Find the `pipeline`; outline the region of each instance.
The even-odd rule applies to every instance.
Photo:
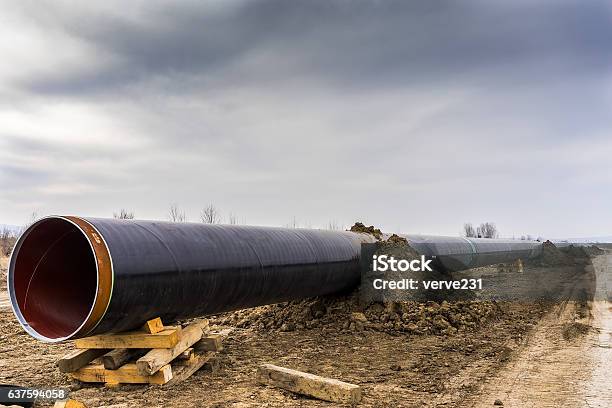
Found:
[[[61,216],[50,216],[35,222],[18,239],[10,259],[8,275],[8,287],[12,308],[21,325],[32,336],[45,342],[55,342],[98,334],[124,331],[138,327],[144,321],[158,316],[169,322],[244,308],[353,290],[360,282],[360,244],[375,242],[375,238],[366,234],[343,231],[336,231],[123,220]],[[419,253],[434,257],[440,270],[452,271],[536,256],[542,245],[532,242],[407,235],[407,240]]]
[[[532,241],[475,238],[455,237],[446,237],[419,235],[406,235],[405,237],[412,248],[424,255],[435,258],[434,264],[438,270],[449,272],[458,271],[500,263],[509,263],[521,259],[532,259],[542,254],[542,243]]]

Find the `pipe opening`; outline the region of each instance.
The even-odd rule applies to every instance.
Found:
[[[27,230],[19,240],[11,260],[9,275],[9,289],[12,303],[24,328],[34,336],[43,340],[57,341],[70,337],[80,329],[86,321],[92,310],[96,299],[97,285],[97,273],[96,258],[89,240],[83,232],[73,223],[63,218],[55,217],[38,221]]]

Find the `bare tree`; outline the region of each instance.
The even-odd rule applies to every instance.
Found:
[[[335,220],[331,220],[328,222],[328,226],[327,229],[330,230],[336,231],[341,230],[341,228]]]
[[[116,219],[119,219],[128,220],[134,219],[134,212],[132,211],[128,211],[124,209],[121,209],[119,213],[113,213],[113,217]]]
[[[175,222],[185,222],[186,219],[184,211],[180,209],[178,205],[175,203],[170,206],[169,215],[169,217],[170,221]]]
[[[9,227],[3,226],[1,230],[0,228],[0,239],[4,239],[3,240],[8,238],[12,235],[11,232],[12,232]]]
[[[230,211],[228,218],[228,222],[230,225],[234,225],[238,224],[237,218],[235,214],[231,212]]]
[[[294,228],[294,229],[298,228],[298,223],[296,218],[294,215],[292,222],[286,225],[287,228]]]
[[[31,225],[40,218],[37,211],[32,211],[32,212],[29,217],[28,222],[27,220],[24,226],[23,225],[22,231],[24,231]]]
[[[486,235],[484,235],[488,238],[497,238],[499,237],[499,233],[495,223],[491,222],[487,222],[486,224],[485,222]]]
[[[476,232],[472,224],[470,223],[466,223],[465,222],[463,230],[464,229],[463,233],[465,237],[476,237]]]
[[[9,256],[15,244],[17,237],[17,232],[5,226],[0,230],[0,256]]]
[[[497,238],[499,235],[497,228],[495,224],[491,222],[486,222],[480,224],[476,231],[478,237],[487,238]]]
[[[201,211],[200,218],[204,224],[219,224],[221,221],[221,214],[217,208],[212,204],[208,204],[208,206]]]
[[[23,226],[14,231],[15,236],[18,236],[22,234],[29,227],[36,222],[40,218],[37,211],[32,211],[28,219]]]

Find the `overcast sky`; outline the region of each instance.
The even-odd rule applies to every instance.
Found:
[[[392,231],[457,235],[464,222],[494,221],[504,236],[531,234],[552,237],[611,235],[612,231],[612,3],[595,1],[331,1],[132,1],[81,2],[0,1],[0,223],[24,224],[32,213],[109,216],[124,207],[144,219],[167,219],[169,205],[176,202],[194,222],[205,205],[215,203],[227,221],[230,212],[246,224],[283,226],[297,221],[301,226],[324,227],[331,221],[346,226],[358,220]]]

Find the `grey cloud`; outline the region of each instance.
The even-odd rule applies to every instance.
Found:
[[[145,21],[136,23],[120,16],[92,14],[73,17],[59,14],[54,22],[72,36],[83,39],[103,51],[119,57],[115,64],[94,71],[27,80],[26,85],[36,92],[75,94],[107,92],[111,89],[149,80],[154,76],[171,78],[173,90],[180,91],[195,86],[211,87],[260,81],[274,83],[301,77],[314,78],[323,84],[350,87],[418,85],[425,80],[435,79],[447,83],[459,80],[487,81],[486,72],[495,69],[497,73],[487,75],[510,82],[518,79],[537,80],[577,70],[603,72],[611,68],[612,50],[607,44],[612,34],[610,7],[606,2],[575,2],[515,3],[432,1],[425,2],[327,1],[291,2],[279,0],[261,0],[212,9],[203,3],[174,3],[148,7]],[[262,64],[246,64],[250,57]]]
[[[48,179],[48,174],[43,171],[7,163],[2,163],[0,166],[0,183],[4,186],[11,189],[17,189],[21,186],[30,185],[35,182],[38,185],[44,184]]]

